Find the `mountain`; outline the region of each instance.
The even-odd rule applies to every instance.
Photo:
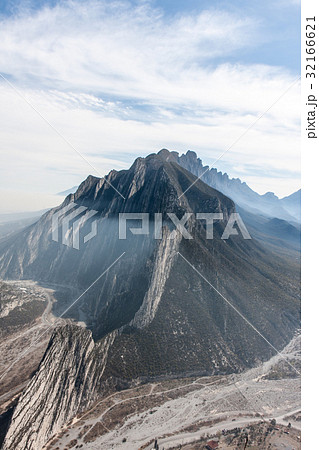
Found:
[[[43,210],[28,212],[8,213],[6,213],[0,214],[0,222],[1,226],[3,224],[22,221],[25,220],[30,220],[32,219],[41,217],[48,209]]]
[[[159,153],[165,160],[176,162],[204,181],[208,184],[234,200],[240,213],[246,224],[249,228],[252,236],[271,248],[275,252],[284,253],[290,250],[300,252],[301,246],[300,215],[301,205],[301,189],[290,196],[280,200],[276,195],[270,192],[260,195],[254,191],[238,179],[230,179],[227,174],[223,174],[215,169],[211,169],[207,166],[203,166],[201,159],[197,157],[195,152],[189,151],[181,156],[176,152],[171,152],[163,148]],[[281,220],[281,225],[279,228],[277,219]]]
[[[35,217],[27,219],[27,218],[21,220],[5,222],[6,223],[0,223],[0,239],[5,238],[14,233],[21,230],[30,225],[34,223],[38,220],[40,216],[35,216]]]
[[[239,207],[236,208],[244,222],[248,228],[252,237],[264,245],[274,253],[285,254],[290,254],[291,257],[300,258],[301,242],[301,231],[299,225],[294,223],[294,225],[287,221],[276,218],[269,218],[260,214],[253,214]]]
[[[281,199],[280,201],[284,208],[293,216],[297,218],[300,223],[301,217],[301,189],[299,189],[299,190],[292,194],[288,196]]]
[[[242,234],[221,240],[226,224],[237,208],[231,199],[204,183],[179,164],[163,152],[137,159],[129,170],[112,171],[104,178],[89,177],[58,207],[44,214],[38,222],[0,243],[0,274],[2,278],[22,278],[53,283],[57,286],[55,312],[58,316],[69,308],[64,317],[70,319],[68,325],[55,329],[39,367],[18,402],[4,444],[4,450],[42,448],[45,442],[80,411],[89,407],[95,400],[108,393],[160,377],[182,377],[188,375],[222,374],[238,372],[264,361],[287,344],[300,324],[299,283],[299,263],[294,259],[274,254],[255,239],[243,239]],[[97,235],[76,249],[52,240],[52,217],[74,203],[96,211]],[[151,213],[150,235],[127,233],[127,239],[119,239],[118,213]],[[206,225],[194,216],[199,213],[222,213],[223,219],[214,224],[214,239],[206,239]],[[185,227],[194,239],[186,239],[175,231],[168,213],[174,213],[180,220],[186,212],[191,215]],[[79,301],[59,293],[58,285],[75,287],[84,294]],[[154,213],[163,213],[163,239],[154,239]],[[83,233],[91,230],[92,222],[87,221],[83,227]],[[86,329],[77,325],[77,320],[86,323]]]
[[[70,194],[71,194],[75,193],[78,188],[78,186],[73,186],[73,187],[61,192],[57,193],[57,195],[64,196],[64,197]]]
[[[281,200],[273,193],[269,192],[263,195],[260,195],[254,191],[244,182],[239,179],[231,179],[226,173],[218,172],[216,168],[209,169],[209,166],[203,166],[202,160],[198,158],[196,153],[192,151],[188,151],[180,156],[177,152],[171,152],[163,148],[159,153],[168,161],[172,161],[176,162],[213,188],[218,190],[233,200],[239,206],[249,212],[256,214],[261,214],[271,218],[275,217],[292,222],[300,222],[300,191],[292,195]],[[298,204],[299,206],[299,214],[298,211]]]
[[[9,235],[21,230],[29,225],[34,223],[43,215],[46,210],[29,212],[16,213],[12,213],[0,214],[0,239],[8,237]]]

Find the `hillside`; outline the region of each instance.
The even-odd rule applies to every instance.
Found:
[[[104,180],[89,176],[74,194],[69,195],[61,206],[48,212],[35,224],[0,245],[0,274],[7,278],[30,278],[38,281],[72,286],[83,292],[105,271],[105,275],[69,310],[66,316],[86,323],[88,330],[71,324],[55,330],[39,368],[18,403],[5,441],[4,450],[40,447],[69,419],[106,393],[127,387],[135,383],[160,377],[177,377],[194,375],[235,373],[269,359],[275,352],[273,346],[279,350],[289,342],[300,323],[299,284],[299,267],[296,261],[274,255],[254,239],[246,240],[240,234],[227,240],[221,239],[228,219],[235,210],[234,202],[201,181],[196,182],[185,194],[180,196],[197,178],[175,162],[168,162],[160,155],[153,154],[145,158],[138,158],[128,171],[112,171]],[[98,211],[97,235],[77,250],[52,240],[52,215],[72,202]],[[126,240],[118,239],[118,214],[125,212],[162,213],[164,220],[163,239],[154,239],[152,221],[150,236],[129,234]],[[222,212],[224,219],[214,225],[214,239],[207,241],[204,221],[193,219],[196,212]],[[194,214],[186,226],[193,239],[184,239],[178,232],[171,236],[172,224],[168,219],[168,213],[174,213],[180,218],[186,213]],[[76,299],[59,296],[57,291],[57,300],[53,311],[59,316]],[[115,191],[114,187],[124,196],[126,201]],[[223,297],[211,287],[216,287]],[[108,269],[124,253],[122,257]]]

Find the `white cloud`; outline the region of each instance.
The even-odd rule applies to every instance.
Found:
[[[106,2],[90,1],[86,3],[66,2],[52,9],[46,8],[30,16],[24,13],[19,16],[3,19],[0,29],[0,71],[12,75],[14,84],[55,127],[103,174],[113,168],[128,167],[136,156],[145,155],[164,147],[184,151],[191,148],[197,151],[205,162],[212,163],[232,142],[236,140],[257,117],[270,107],[294,81],[294,77],[282,68],[268,66],[218,63],[220,57],[226,58],[259,41],[256,19],[214,10],[206,11],[196,15],[164,18],[159,10],[151,9],[147,4],[134,8],[127,2]],[[6,106],[0,111],[1,131],[1,151],[6,153],[2,176],[3,185],[12,183],[12,172],[16,175],[14,182],[19,188],[40,191],[57,192],[76,184],[92,170],[21,98],[8,86],[1,82],[0,89],[1,104]],[[299,84],[297,83],[222,159],[233,168],[231,175],[235,176],[244,173],[236,170],[236,166],[244,167],[253,184],[258,185],[251,172],[258,167],[264,184],[271,183],[267,190],[273,190],[281,194],[290,193],[300,182],[289,175],[299,170]],[[286,181],[277,182],[271,174],[275,170],[282,170]]]
[[[138,98],[152,101],[161,98],[165,101],[187,101],[188,97],[183,86],[187,80],[193,85],[193,81],[209,77],[210,71],[200,70],[200,63],[208,58],[212,60],[218,56],[226,57],[231,53],[250,44],[252,34],[256,26],[255,22],[218,11],[206,11],[196,16],[182,16],[168,21],[157,12],[147,8],[134,8],[125,3],[111,2],[91,2],[86,4],[69,2],[64,6],[58,6],[53,9],[46,8],[31,17],[23,15],[17,18],[3,20],[0,33],[1,45],[0,54],[3,65],[0,70],[14,75],[21,79],[38,79],[51,85],[103,92],[128,98]]]
[[[98,174],[71,148],[21,99],[10,88],[1,88],[0,93],[0,102],[7,105],[6,111],[0,112],[0,120],[5,130],[1,134],[1,145],[4,157],[2,164],[1,179],[5,186],[10,184],[14,172],[14,185],[22,187],[27,184],[37,190],[50,187],[52,193],[57,192],[77,183],[89,173],[96,175],[103,175],[113,168],[119,169],[128,167],[138,155],[144,155],[158,150],[163,147],[184,151],[190,148],[196,150],[205,162],[211,164],[249,127],[255,116],[247,115],[240,116],[230,113],[216,113],[212,116],[202,116],[197,122],[182,119],[172,113],[169,118],[147,123],[131,119],[127,120],[116,116],[106,116],[99,111],[91,110],[84,106],[80,108],[76,104],[67,107],[51,100],[51,94],[27,91],[27,98],[50,122],[92,165],[98,169]],[[296,130],[279,127],[272,118],[263,118],[228,152],[223,156],[222,160],[235,168],[229,173],[233,176],[242,175],[241,171],[236,169],[236,165],[247,167],[250,171],[263,170],[266,180],[268,171],[270,179],[273,170],[294,173],[299,168],[299,136]],[[293,185],[286,186],[287,191],[282,191],[283,183],[274,185],[275,192],[277,185],[284,194],[293,190]],[[52,97],[56,99],[55,92]]]

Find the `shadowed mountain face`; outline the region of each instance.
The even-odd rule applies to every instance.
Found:
[[[274,217],[293,222],[300,222],[300,190],[290,196],[280,199],[272,192],[261,195],[254,191],[244,182],[239,179],[231,179],[226,173],[218,172],[216,168],[209,169],[209,166],[203,166],[202,161],[195,152],[190,151],[180,156],[177,152],[173,152],[163,149],[158,153],[168,161],[174,161],[198,177],[210,186],[218,190],[230,198],[239,206],[249,212],[273,218]]]
[[[234,203],[227,197],[198,180],[184,195],[179,197],[197,178],[174,162],[166,162],[162,154],[136,159],[130,170],[118,172],[112,171],[105,180],[90,176],[80,186],[76,193],[68,196],[61,206],[46,213],[40,221],[0,245],[0,273],[3,278],[24,278],[64,285],[75,285],[80,291],[84,290],[125,251],[125,256],[97,283],[90,290],[83,301],[67,312],[69,317],[84,318],[96,338],[101,338],[107,333],[130,323],[151,322],[142,313],[154,315],[153,309],[144,311],[144,300],[156,304],[154,297],[161,296],[168,280],[176,265],[184,267],[185,263],[177,254],[182,245],[185,252],[192,248],[191,259],[193,263],[198,248],[198,263],[206,269],[210,263],[203,264],[202,259],[211,259],[212,271],[208,273],[209,279],[230,289],[233,282],[228,285],[225,281],[228,277],[241,284],[243,279],[256,277],[256,290],[266,282],[259,279],[261,270],[266,264],[268,273],[265,278],[278,284],[274,269],[283,262],[277,260],[254,240],[246,240],[240,235],[225,241],[221,237],[230,214],[235,211]],[[52,216],[71,202],[97,211],[98,229],[97,236],[76,250],[61,244],[62,235],[59,242],[52,241]],[[128,231],[126,240],[120,240],[118,234],[118,213],[150,213],[150,236],[133,235]],[[180,218],[186,213],[194,213],[187,225],[194,240],[184,240],[178,232],[173,239],[169,239],[171,224],[167,219],[167,213],[174,213]],[[205,213],[222,212],[224,219],[214,224],[214,240],[207,240],[203,222],[194,219],[197,212]],[[154,239],[153,225],[154,213],[163,213],[164,227],[163,239]],[[62,299],[56,306],[56,313],[60,315],[69,304]],[[243,270],[246,262],[248,264],[247,273]],[[234,279],[234,273],[238,273],[238,280]],[[127,226],[140,227],[137,223]],[[125,201],[116,191],[124,195]]]
[[[280,199],[274,194],[270,192],[260,195],[254,191],[245,183],[238,179],[230,179],[227,174],[223,174],[215,169],[211,169],[207,166],[203,166],[201,159],[197,157],[195,152],[190,151],[180,156],[177,152],[173,152],[163,149],[159,153],[164,160],[176,162],[198,177],[213,188],[218,190],[230,198],[235,202],[237,211],[241,214],[250,230],[252,236],[276,252],[283,253],[294,251],[300,252],[301,242],[300,222],[301,216],[301,189],[288,197]],[[279,227],[278,219],[281,224]]]
[[[180,196],[197,178],[162,153],[137,159],[128,171],[113,171],[104,179],[89,177],[81,184],[76,193],[68,196],[60,207],[46,213],[38,222],[14,237],[0,243],[0,275],[9,278],[26,278],[76,287],[82,293],[124,252],[123,256],[99,279],[67,313],[68,317],[85,321],[90,331],[71,325],[55,331],[38,371],[18,403],[5,442],[5,449],[38,448],[72,416],[109,390],[128,386],[132,381],[161,376],[236,372],[270,357],[275,351],[254,327],[279,351],[291,339],[300,322],[299,287],[299,265],[294,260],[276,256],[255,240],[245,240],[240,233],[227,240],[221,238],[229,217],[236,210],[233,201],[199,180],[185,194]],[[52,240],[52,215],[72,202],[97,211],[97,235],[77,250]],[[118,238],[118,213],[151,213],[150,235],[134,235],[128,230],[126,241]],[[195,219],[194,213],[222,212],[224,219],[214,224],[214,239],[207,241],[205,223]],[[167,213],[174,213],[180,218],[186,213],[193,213],[186,226],[193,239],[184,239],[180,233],[171,234],[173,228]],[[163,213],[163,239],[154,239],[154,213]],[[75,299],[61,297],[55,306],[55,314],[62,314]],[[29,401],[33,400],[32,414],[28,416]],[[135,223],[127,227],[141,227]],[[113,187],[124,196],[124,200]]]
[[[74,195],[69,195],[60,208],[53,209],[42,217],[40,221],[0,245],[0,271],[2,277],[35,279],[39,281],[65,285],[74,285],[83,291],[125,251],[125,255],[105,277],[90,290],[79,313],[78,306],[69,311],[68,315],[78,318],[82,317],[93,330],[94,336],[101,337],[107,333],[130,322],[140,308],[152,281],[160,286],[169,272],[169,266],[177,249],[176,245],[181,238],[178,234],[175,239],[168,239],[168,232],[164,233],[164,239],[155,241],[152,228],[150,236],[135,236],[128,232],[128,240],[118,240],[118,214],[130,212],[149,212],[152,221],[154,213],[163,212],[163,220],[167,219],[166,214],[171,212],[180,217],[187,211],[214,212],[223,212],[225,219],[234,211],[234,205],[232,201],[218,192],[201,183],[178,201],[178,197],[193,181],[194,177],[176,164],[166,163],[158,156],[153,155],[145,159],[138,159],[129,171],[111,172],[106,180],[89,176]],[[62,236],[59,243],[52,240],[52,216],[71,202],[93,209],[98,212],[98,232],[96,237],[81,247],[80,251],[61,244]],[[153,276],[155,272],[152,262],[161,265],[159,273],[163,275],[163,280],[158,280]],[[61,314],[68,304],[61,301],[56,307],[57,314]],[[217,224],[215,234],[220,237],[226,224]],[[125,200],[114,190],[116,189],[123,194]]]

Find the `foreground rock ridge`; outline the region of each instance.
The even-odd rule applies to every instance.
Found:
[[[255,239],[245,241],[240,234],[227,240],[220,239],[228,218],[236,209],[233,201],[200,180],[179,164],[168,151],[136,160],[129,170],[111,171],[105,179],[89,176],[79,187],[75,194],[68,195],[62,204],[48,212],[35,224],[0,243],[0,274],[2,278],[23,278],[52,283],[56,286],[72,285],[82,292],[125,251],[124,256],[68,311],[69,325],[55,329],[39,367],[18,402],[3,446],[4,450],[40,449],[64,424],[105,394],[156,378],[240,372],[270,358],[275,352],[178,253],[185,257],[214,286],[279,350],[289,343],[300,323],[299,284],[299,265],[294,258],[275,255]],[[52,240],[52,215],[72,202],[98,211],[98,234],[77,250]],[[122,212],[163,213],[165,227],[162,240],[155,240],[152,231],[149,236],[127,234],[127,240],[118,239],[118,215]],[[194,239],[184,240],[178,232],[170,240],[171,226],[167,218],[169,211],[181,218],[185,212],[222,212],[224,219],[216,223],[213,240],[206,240],[206,230],[203,221],[190,220],[186,227]],[[75,300],[58,295],[54,312],[58,316]],[[78,326],[71,321],[84,321],[87,328]],[[126,196],[124,201],[113,187]],[[190,190],[180,196],[191,185]]]

